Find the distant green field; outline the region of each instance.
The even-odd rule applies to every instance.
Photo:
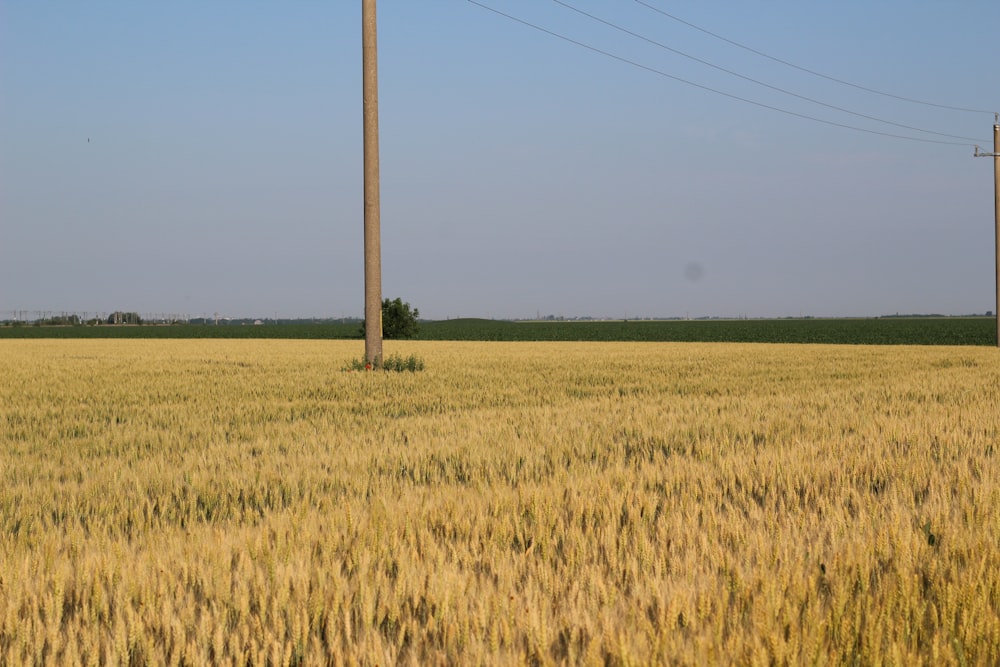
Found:
[[[919,345],[994,345],[996,338],[995,320],[991,318],[917,318],[649,321],[519,322],[479,319],[459,319],[421,323],[418,340],[504,341],[623,341],[646,342],[736,342]],[[346,339],[358,337],[358,324],[284,324],[253,326],[223,325],[185,325],[21,327],[0,327],[0,338],[253,338],[276,339]]]
[[[244,339],[342,339],[358,337],[359,326],[355,324],[324,324],[219,325],[185,324],[158,325],[40,326],[0,327],[0,338],[84,338],[197,339],[201,338]]]
[[[946,345],[992,345],[995,341],[995,321],[989,318],[883,318],[879,319],[817,319],[650,321],[540,322],[501,322],[486,320],[453,320],[428,323],[421,328],[421,338],[430,340],[581,341],[722,342]]]

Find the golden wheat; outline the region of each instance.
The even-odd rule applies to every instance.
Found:
[[[343,372],[359,343],[264,341],[4,341],[0,351],[0,664],[847,664],[997,664],[1000,660],[1000,359],[992,349],[728,345],[388,343],[386,351],[421,355],[428,369],[418,374]]]

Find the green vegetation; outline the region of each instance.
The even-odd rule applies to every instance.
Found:
[[[985,317],[935,317],[893,318],[860,319],[701,320],[689,321],[531,321],[519,322],[479,319],[462,319],[422,322],[414,338],[420,340],[488,341],[599,341],[658,342],[717,342],[929,345],[993,345],[995,341],[995,321]],[[248,325],[183,324],[134,326],[0,326],[0,338],[167,338],[350,339],[359,337],[357,323],[328,323],[311,323]]]
[[[380,366],[376,367],[363,358],[357,358],[350,360],[343,370],[348,372],[380,370],[394,372],[414,372],[424,370],[425,366],[423,359],[414,355],[410,355],[406,358],[396,353],[384,358]]]
[[[347,339],[358,338],[358,325],[356,321],[343,323],[320,323],[244,325],[177,324],[131,326],[0,326],[0,338],[82,338],[105,339],[109,338],[138,339],[290,339],[302,340],[323,339]]]
[[[384,339],[411,339],[417,337],[419,329],[419,309],[411,308],[410,304],[397,297],[394,301],[387,298],[382,301],[382,334]],[[365,338],[365,323],[362,321],[359,337]]]
[[[419,338],[426,340],[585,341],[800,343],[855,344],[972,345],[989,345],[995,343],[995,324],[991,318],[891,318],[849,319],[828,319],[645,321],[511,322],[465,319],[425,323]]]

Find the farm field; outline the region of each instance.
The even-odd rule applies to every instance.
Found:
[[[421,328],[420,338],[431,340],[574,341],[786,343],[924,345],[995,345],[996,321],[989,318],[947,318],[926,317],[916,318],[763,319],[743,320],[575,321],[510,322],[470,319],[429,322]]]
[[[471,318],[422,322],[417,336],[420,340],[483,341],[706,342],[926,345],[996,345],[996,319],[984,317],[894,317],[879,318],[718,320],[595,321],[509,321]],[[359,338],[360,323],[296,323],[258,326],[190,324],[127,326],[0,326],[0,338],[159,338],[342,339]]]
[[[667,343],[386,341],[386,352],[422,356],[428,368],[419,374],[342,371],[363,349],[359,340],[57,340],[0,340],[0,664],[542,664],[797,664],[996,665],[1000,654],[1000,354],[987,347]]]

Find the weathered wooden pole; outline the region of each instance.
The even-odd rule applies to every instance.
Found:
[[[996,282],[995,291],[996,298],[995,313],[997,320],[997,347],[1000,348],[1000,116],[997,116],[994,126],[994,149],[993,153],[994,161],[995,226],[995,260]]]
[[[376,0],[362,0],[362,17],[364,149],[364,280],[365,302],[365,354],[366,362],[377,368],[382,364],[382,301],[381,278],[379,160],[377,35],[377,23]]]
[[[995,307],[994,314],[996,318],[996,346],[1000,349],[1000,113],[996,113],[995,117],[994,132],[994,145],[992,153],[982,153],[976,145],[974,156],[979,157],[994,157],[994,187],[995,209]]]

